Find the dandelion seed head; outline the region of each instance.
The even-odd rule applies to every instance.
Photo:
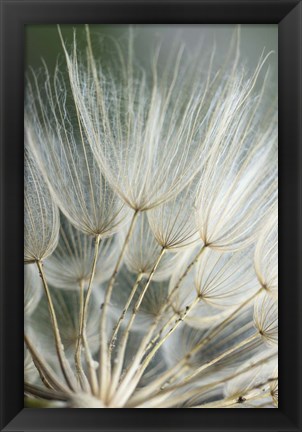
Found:
[[[135,29],[131,27],[123,39],[105,36],[97,40],[86,25],[83,53],[75,34],[70,47],[58,28],[65,57],[51,74],[45,62],[40,72],[32,71],[27,79],[25,109],[25,345],[25,393],[27,400],[47,402],[47,407],[94,408],[270,408],[278,405],[277,345],[278,341],[277,202],[277,105],[267,92],[270,75],[265,72],[268,56],[263,52],[251,71],[245,70],[240,53],[240,28],[235,32],[225,56],[219,56],[214,43],[210,48],[202,46],[192,54],[180,38],[167,53],[165,44],[157,43],[142,61]]]

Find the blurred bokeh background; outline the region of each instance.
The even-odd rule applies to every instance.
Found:
[[[214,40],[216,45],[216,59],[223,58],[227,51],[236,26],[232,25],[160,25],[135,25],[136,35],[136,48],[141,58],[149,58],[153,46],[159,39],[163,41],[163,50],[168,52],[170,47],[177,41],[183,41],[194,54],[194,50],[202,43],[203,49],[212,49]],[[267,53],[273,51],[267,62],[270,69],[270,87],[273,93],[277,93],[278,36],[278,25],[249,24],[241,26],[240,49],[242,62],[243,61],[247,69],[254,70],[263,51]],[[35,71],[41,67],[41,59],[44,59],[51,72],[58,60],[63,62],[63,53],[57,27],[56,25],[27,25],[25,29],[26,35],[26,45],[25,68],[31,66]],[[129,25],[90,25],[90,32],[96,38],[103,35],[111,35],[121,39],[126,39]],[[77,35],[77,43],[79,51],[85,46],[86,40],[84,25],[60,25],[63,37],[67,44],[72,43],[74,28]]]

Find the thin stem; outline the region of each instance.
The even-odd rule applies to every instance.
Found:
[[[158,342],[147,356],[139,368],[134,376],[131,381],[131,386],[127,390],[129,398],[131,396],[130,389],[132,387],[133,392],[144,372],[150,363],[156,353],[162,345],[171,335],[185,319],[187,316],[194,308],[199,302],[202,299],[198,295],[193,302],[185,310],[175,322],[174,324],[163,338]]]
[[[79,342],[77,346],[76,352],[76,356],[81,357],[81,344],[83,343],[86,354],[86,360],[88,368],[90,383],[91,388],[94,394],[97,394],[97,390],[96,381],[94,378],[95,370],[92,357],[90,353],[89,346],[87,340],[86,330],[87,324],[87,318],[89,302],[91,296],[96,267],[99,251],[99,247],[101,239],[100,235],[95,236],[95,248],[94,255],[91,272],[86,295],[83,306],[82,311],[80,315],[80,329]]]
[[[34,259],[30,260],[24,261],[24,265],[31,264],[33,264],[37,262],[35,261],[37,260]]]
[[[133,215],[125,240],[116,264],[111,277],[108,284],[104,301],[102,310],[100,326],[100,349],[99,382],[100,388],[99,395],[102,400],[105,400],[107,390],[110,379],[110,366],[108,353],[107,340],[106,320],[107,310],[111,297],[113,288],[118,271],[122,262],[123,257],[125,252],[132,233],[134,228],[135,223],[139,213],[136,209]]]
[[[75,389],[73,372],[67,359],[65,355],[64,349],[61,338],[60,334],[56,315],[54,307],[48,286],[45,276],[42,264],[40,261],[36,261],[37,266],[41,277],[48,304],[49,311],[51,319],[55,341],[55,345],[61,369],[66,382],[68,386],[71,390]]]
[[[81,278],[81,280],[79,283],[79,331],[77,339],[75,354],[74,359],[75,357],[75,365],[77,373],[78,379],[83,390],[84,390],[88,391],[89,387],[89,385],[87,381],[87,378],[82,367],[81,354],[81,341],[82,343],[81,329],[83,328],[84,306],[84,282]]]
[[[218,356],[202,365],[193,372],[184,378],[182,382],[185,384],[190,381],[197,375],[224,358],[229,355],[251,342],[259,336],[257,332],[255,334],[245,339],[239,343],[235,346],[224,352]],[[136,379],[130,387],[129,382],[127,388],[121,386],[117,395],[120,396],[119,403],[122,407],[129,398],[133,392],[137,383]]]
[[[187,267],[180,277],[177,283],[173,288],[170,293],[165,304],[161,309],[159,313],[159,315],[160,315],[164,314],[167,309],[171,306],[171,301],[178,290],[184,278],[186,277],[193,267],[198,261],[204,251],[205,251],[206,247],[204,244]],[[163,333],[167,328],[173,322],[174,316],[172,316],[159,332],[153,339],[146,348],[146,352],[150,349],[161,336]]]
[[[231,406],[235,404],[239,404],[238,399],[239,398],[236,398],[232,399],[223,399],[221,400],[208,403],[194,406],[191,408],[226,408]]]
[[[262,292],[263,288],[261,287],[258,291],[246,300],[241,304],[227,317],[218,325],[212,329],[208,335],[201,342],[197,344],[191,352],[186,355],[186,357],[194,355],[196,353],[202,348],[223,330],[228,323],[245,307],[253,300]]]
[[[203,245],[201,248],[187,267],[170,293],[165,304],[160,310],[149,330],[143,339],[137,352],[135,359],[136,359],[134,364],[138,364],[144,356],[160,337],[170,323],[173,317],[168,320],[168,321],[150,343],[150,340],[153,333],[159,322],[161,317],[164,313],[171,305],[171,300],[176,293],[180,286],[183,280],[193,267],[198,261],[204,251],[205,251],[206,245]]]
[[[229,355],[233,353],[235,351],[243,347],[249,343],[255,340],[259,336],[258,332],[245,339],[233,347],[227,350],[215,358],[210,361],[209,361],[202,365],[189,375],[188,376],[184,378],[183,382],[186,383],[196,376],[197,375],[224,358]]]
[[[75,364],[78,376],[80,377],[82,368],[81,361],[81,356],[80,352],[81,348],[81,331],[83,324],[83,318],[84,310],[83,312],[84,300],[84,287],[83,280],[81,280],[79,284],[79,331],[77,339],[75,354],[74,359],[75,357]]]
[[[170,327],[175,320],[178,314],[176,312],[175,314],[171,316],[164,326],[162,327],[151,341],[147,346],[144,354],[148,352],[155,344],[161,337],[164,332]]]
[[[43,369],[41,362],[37,360],[37,359],[33,354],[32,356],[32,360],[35,367],[44,386],[51,390],[54,390],[55,386],[51,381],[51,378],[49,381],[49,378],[45,372],[45,369]]]
[[[148,331],[144,336],[141,342],[134,359],[132,363],[129,366],[124,373],[125,376],[128,372],[130,368],[133,363],[139,365],[140,362],[144,355],[146,350],[146,346],[147,346],[161,317],[160,313],[159,313],[151,325]],[[111,387],[111,392],[109,397],[110,399],[113,395],[115,390],[118,384],[118,380],[115,378],[114,386]],[[119,372],[119,377],[121,373],[121,369]]]
[[[129,404],[127,404],[127,407],[143,407],[145,400],[149,405],[151,407],[155,407],[159,403],[162,408],[168,408],[172,407],[176,404],[184,402],[190,398],[195,396],[199,396],[202,392],[210,390],[218,386],[219,385],[224,384],[228,381],[237,377],[267,362],[275,357],[277,353],[274,353],[269,355],[263,359],[259,360],[251,365],[245,367],[239,371],[234,372],[215,381],[208,384],[203,385],[196,388],[196,387],[189,391],[183,392],[180,394],[176,394],[174,398],[171,398],[170,397],[174,391],[182,388],[187,384],[181,382],[170,387],[160,391],[150,397],[150,394],[144,395],[143,390],[142,390],[131,399]],[[161,395],[167,395],[169,399],[165,404],[161,400]]]
[[[216,336],[220,333],[231,320],[245,307],[262,292],[263,288],[262,286],[257,292],[250,297],[240,305],[227,317],[219,324],[211,330],[209,334],[197,344],[195,346],[191,351],[184,356],[184,358],[177,364],[182,368],[180,371],[184,368],[186,368],[186,364],[189,359],[200,350]]]
[[[139,273],[133,286],[130,294],[128,299],[115,327],[114,327],[109,346],[109,357],[114,347],[115,340],[116,340],[119,329],[125,317],[130,305],[133,298],[136,292],[140,282],[142,280],[143,274],[144,273]]]
[[[186,318],[189,313],[193,310],[200,301],[202,297],[198,296],[195,299],[185,310],[175,322],[174,324],[163,338],[158,342],[156,344],[149,354],[147,356],[143,362],[140,369],[141,369],[139,375],[141,376],[144,371],[156,353],[163,344],[179,326]]]
[[[197,262],[205,250],[207,246],[203,245],[190,263],[180,277],[177,283],[172,290],[169,295],[165,304],[161,309],[158,315],[155,319],[149,331],[145,336],[137,353],[135,359],[130,368],[133,374],[134,368],[138,366],[140,361],[143,356],[158,338],[158,337],[154,338],[150,344],[150,339],[152,336],[153,332],[157,325],[160,319],[160,317],[170,306],[171,300],[179,288],[182,282]],[[163,328],[160,332],[161,335],[164,330]],[[111,396],[113,392],[113,389],[111,389]],[[170,322],[170,319],[164,327]],[[126,375],[131,373],[127,371]],[[114,397],[113,401],[116,399]]]
[[[51,400],[58,400],[65,401],[69,398],[68,397],[65,393],[59,392],[57,391],[47,390],[36,385],[25,382],[24,385],[24,392],[40,398]]]
[[[175,294],[179,288],[181,284],[184,279],[189,273],[194,266],[198,261],[201,256],[206,249],[207,246],[205,245],[204,244],[201,248],[187,267],[180,277],[177,283],[173,288],[168,298],[168,299],[167,303],[170,304],[170,301]]]
[[[95,363],[92,357],[91,353],[87,339],[86,332],[83,335],[83,339],[82,337],[85,353],[86,362],[88,366],[89,381],[91,388],[92,393],[95,395],[99,394],[98,393],[98,383],[95,365]]]
[[[239,349],[248,344],[254,340],[259,336],[257,332],[251,336],[245,339],[235,346],[226,351],[225,351],[218,356],[202,365],[193,372],[187,376],[182,380],[182,386],[190,381],[197,375],[208,368],[208,367],[212,366],[227,356],[231,354],[235,351]],[[167,391],[171,390],[168,387]]]
[[[24,400],[24,407],[26,408],[43,409],[48,408],[46,409],[53,408],[60,408],[65,407],[65,402],[59,401],[52,401],[40,398],[34,397],[32,397],[25,395]]]
[[[270,395],[270,391],[264,392],[260,389],[259,393],[255,394],[251,397],[252,396],[249,397],[246,395],[239,397],[224,399],[199,405],[192,407],[193,408],[226,408],[235,405],[243,404],[250,401],[262,399],[267,397]]]
[[[118,355],[117,362],[114,369],[111,385],[111,389],[110,396],[114,393],[118,384],[123,365],[126,346],[132,325],[136,317],[137,311],[138,311],[146,292],[152,280],[154,274],[166,250],[163,246],[161,251],[149,275],[146,283],[133,309],[132,314],[119,346],[120,349]],[[131,375],[130,369],[126,374],[124,379],[127,383],[128,378],[127,377],[128,373]],[[135,359],[132,364],[135,368],[136,363]]]
[[[165,372],[156,380],[148,386],[148,395],[149,395],[164,388],[168,384],[170,384],[170,379],[171,377],[175,378],[175,376],[186,371],[187,367],[188,360],[195,354],[204,346],[209,342],[223,330],[228,322],[232,319],[246,306],[263,291],[263,286],[257,292],[244,302],[225,319],[218,325],[211,330],[208,336],[195,345],[193,349],[188,353],[176,364],[169,370]]]
[[[94,278],[97,260],[98,260],[99,249],[101,238],[100,234],[95,237],[95,243],[94,256],[92,265],[91,272],[88,285],[87,292],[84,303],[83,313],[83,317],[81,329],[81,334],[83,337],[83,333],[86,329],[87,319],[87,314],[89,302],[92,290],[92,283]]]
[[[80,342],[82,339],[85,332],[86,334],[87,318],[87,317],[89,302],[91,296],[94,276],[95,274],[96,265],[98,257],[100,240],[101,240],[101,236],[97,235],[95,238],[95,249],[93,262],[89,281],[86,295],[83,306],[82,319],[80,319]],[[80,343],[76,351],[80,351]]]
[[[27,347],[32,357],[34,363],[37,369],[42,381],[46,387],[56,390],[69,393],[69,388],[62,384],[56,376],[54,372],[49,368],[46,361],[36,350],[30,340],[28,336],[24,334],[24,340]]]
[[[158,393],[162,391],[163,391],[163,388],[162,383],[166,384],[168,379],[172,376],[174,377],[179,375],[179,367],[180,366],[176,365],[170,369],[165,372],[158,378],[153,382],[148,385],[147,387],[137,391],[133,397],[131,397],[131,406],[140,403],[141,401],[151,397],[151,396],[160,394]],[[170,387],[168,390],[164,389],[165,392],[166,391],[170,390]]]

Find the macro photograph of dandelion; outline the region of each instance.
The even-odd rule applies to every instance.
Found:
[[[26,27],[26,51],[24,117],[24,406],[31,408],[278,408],[278,86],[277,81],[278,25],[72,25],[31,25]]]

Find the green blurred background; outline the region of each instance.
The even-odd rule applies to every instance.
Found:
[[[181,37],[192,51],[201,40],[205,47],[211,47],[214,39],[216,42],[217,56],[222,58],[228,47],[236,25],[213,25],[135,25],[138,35],[137,45],[140,57],[147,57],[154,42],[159,37],[165,40],[165,49],[169,49],[169,44],[172,44],[176,37]],[[268,63],[271,71],[271,81],[277,89],[278,36],[278,25],[260,25],[241,25],[241,58],[246,62],[246,66],[253,71],[263,50],[267,53],[271,50],[275,52],[270,56]],[[63,59],[63,53],[56,25],[27,25],[25,29],[26,35],[26,69],[29,65],[35,70],[41,66],[41,58],[44,59],[50,70],[53,68],[58,58]],[[92,35],[112,35],[124,38],[127,33],[128,25],[90,25]],[[84,25],[60,25],[65,42],[72,44],[73,30],[76,28],[78,49],[80,50],[85,44],[85,36]]]
[[[206,62],[215,43],[216,49],[214,64],[219,68],[224,61],[229,50],[232,38],[236,33],[237,25],[157,25],[134,25],[135,43],[135,52],[140,62],[150,65],[150,61],[153,57],[155,47],[160,41],[161,45],[160,62],[162,59],[164,65],[171,49],[176,48],[182,43],[186,45],[193,59],[198,55],[202,56],[204,51]],[[278,96],[278,25],[256,25],[240,25],[240,62],[250,73],[254,72],[262,52],[266,54],[272,51],[262,70],[255,86],[256,91],[261,89],[264,76],[269,67],[270,75],[265,89],[266,103],[276,109],[275,102]],[[43,67],[42,59],[44,60],[51,75],[57,62],[59,62],[60,72],[69,83],[65,60],[57,25],[27,25],[25,29],[26,35],[25,44],[26,42],[25,71],[30,67],[37,73]],[[108,44],[100,44],[100,39],[104,36],[112,36],[120,41],[123,46],[127,45],[129,34],[129,25],[89,25],[92,39],[94,55],[101,60],[104,67],[108,58],[112,57],[112,46]],[[84,54],[87,46],[85,24],[75,25],[60,25],[60,29],[68,50],[72,53],[72,46],[75,31],[78,53]],[[202,74],[206,72],[208,63],[205,63],[206,70],[200,70],[200,76],[202,81]],[[67,96],[67,103],[70,109],[74,106]],[[39,75],[43,81],[44,71]],[[32,73],[27,76],[32,80]],[[198,51],[201,45],[203,50]]]

